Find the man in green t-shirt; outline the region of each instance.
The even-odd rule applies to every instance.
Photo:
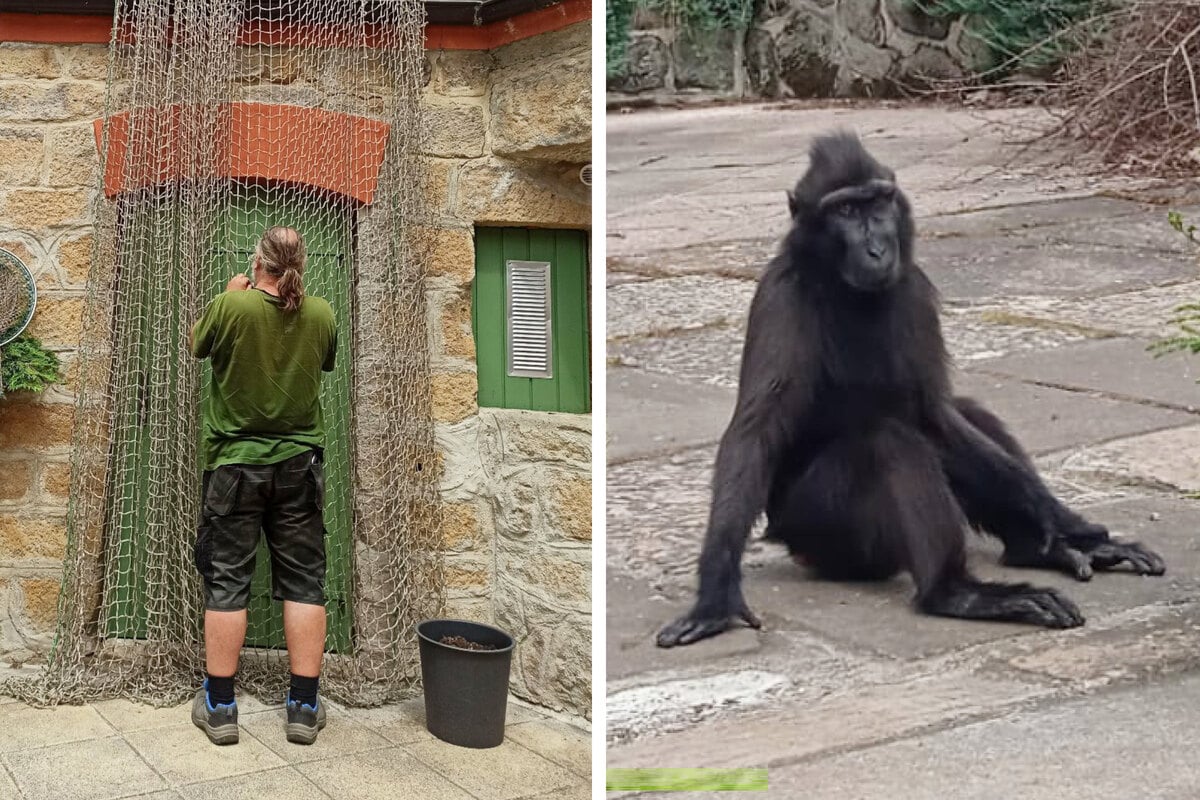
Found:
[[[324,588],[325,564],[323,511],[324,493],[322,458],[325,436],[319,397],[321,372],[333,370],[337,338],[333,311],[324,299],[304,295],[302,277],[305,265],[304,241],[296,230],[277,226],[267,230],[255,250],[252,283],[244,274],[235,276],[204,312],[192,331],[191,354],[212,360],[211,394],[203,415],[204,499],[194,557],[205,586],[206,681],[193,702],[192,719],[215,744],[232,744],[238,740],[234,678],[247,627],[247,607],[260,532],[265,534],[271,557],[273,598],[283,602],[284,629],[291,671],[286,730],[287,740],[310,745],[325,724],[325,709],[317,695],[326,628]]]

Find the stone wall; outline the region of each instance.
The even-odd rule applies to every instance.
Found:
[[[418,221],[419,242],[428,249],[431,271],[427,286],[434,411],[442,449],[448,614],[500,624],[518,639],[512,689],[523,697],[558,709],[590,714],[590,420],[589,416],[478,409],[470,310],[476,224],[589,228],[591,194],[578,178],[580,166],[590,160],[590,23],[584,22],[488,51],[428,51],[423,102],[428,131],[423,148],[429,203]],[[0,42],[0,245],[17,253],[33,270],[41,293],[31,331],[62,356],[67,378],[41,396],[11,395],[0,403],[0,664],[40,658],[51,640],[64,546],[73,405],[71,376],[91,253],[90,203],[98,166],[90,122],[102,114],[108,50],[100,45],[35,45]],[[337,76],[307,71],[303,57],[281,52],[277,58],[247,62],[243,94],[246,100],[336,107]]]
[[[442,485],[446,506],[448,612],[453,616],[495,623],[516,638],[512,685],[514,693],[548,707],[590,715],[591,690],[590,493],[590,416],[479,408],[470,316],[474,226],[504,224],[544,227],[589,228],[590,195],[579,179],[579,167],[591,159],[590,24],[580,23],[564,30],[512,43],[489,53],[442,53],[433,58],[427,109],[445,121],[432,126],[431,167],[448,189],[427,234],[441,243],[429,285],[434,377],[434,405],[439,444],[445,457]],[[483,132],[482,151],[457,149],[449,139],[467,122]]]
[[[906,88],[921,88],[938,79],[958,78],[990,66],[990,53],[970,29],[971,20],[934,17],[920,11],[914,0],[764,0],[743,42],[747,93],[763,97],[893,96]],[[624,74],[608,81],[611,89],[622,92],[703,90],[728,91],[734,86],[734,32],[674,30],[653,14],[639,13],[632,31]]]
[[[53,632],[65,531],[73,409],[72,374],[91,253],[90,201],[94,191],[97,163],[91,121],[102,113],[107,71],[107,48],[98,44],[61,47],[0,43],[0,246],[15,253],[33,270],[39,293],[38,308],[29,330],[61,356],[67,381],[39,395],[12,393],[0,402],[0,663],[29,661],[48,647]]]

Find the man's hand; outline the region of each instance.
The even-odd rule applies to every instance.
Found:
[[[228,283],[226,287],[226,292],[245,290],[250,288],[250,280],[245,273],[239,273],[232,278]]]

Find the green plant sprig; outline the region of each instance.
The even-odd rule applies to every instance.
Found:
[[[27,334],[18,337],[0,349],[0,397],[6,392],[15,391],[41,392],[47,387],[61,381],[60,362],[56,354],[44,348],[39,340]]]

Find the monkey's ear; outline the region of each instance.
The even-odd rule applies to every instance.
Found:
[[[789,215],[794,218],[796,216],[797,208],[797,201],[794,192],[790,189],[785,191],[788,202]]]

